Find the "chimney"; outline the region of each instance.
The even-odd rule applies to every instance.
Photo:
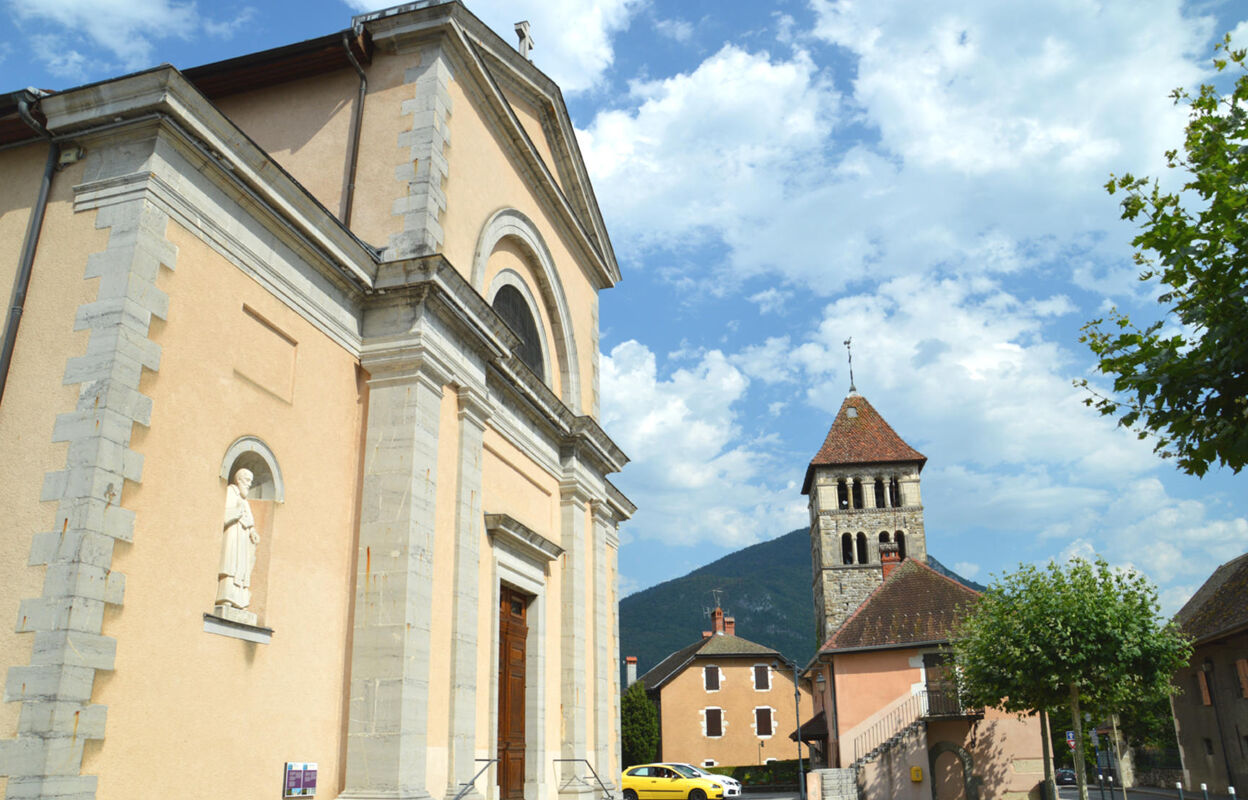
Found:
[[[724,634],[730,636],[735,636],[735,617],[725,617],[724,622]]]
[[[886,580],[894,569],[900,564],[899,549],[897,543],[893,542],[880,542],[880,555],[882,566],[883,578]]]
[[[723,609],[717,606],[711,613],[712,623],[712,632],[716,635],[722,635],[724,632],[724,614]]]
[[[626,659],[626,688],[636,682],[637,678],[637,657],[633,656],[628,656]]]

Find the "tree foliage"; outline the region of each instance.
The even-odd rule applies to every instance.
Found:
[[[1151,703],[1174,692],[1170,677],[1190,656],[1190,647],[1172,624],[1161,625],[1155,589],[1141,575],[1113,570],[1100,558],[1093,562],[1076,559],[1063,566],[1052,562],[1042,569],[1026,565],[990,585],[973,611],[958,625],[953,642],[962,696],[969,705],[993,707],[1015,713],[1068,708],[1078,742],[1082,742],[1081,714],[1088,711],[1098,716],[1129,707]],[[1082,751],[1075,758],[1082,797],[1086,800],[1086,780]]]
[[[654,705],[646,694],[642,681],[635,681],[624,693],[621,700],[621,723],[622,751],[624,766],[628,766],[650,762],[656,760],[659,741],[659,726],[658,715]]]
[[[1184,200],[1200,200],[1196,211],[1185,209],[1178,194],[1162,192],[1156,181],[1127,174],[1112,177],[1105,187],[1109,193],[1124,192],[1121,218],[1142,223],[1142,230],[1132,241],[1141,281],[1160,284],[1158,302],[1166,308],[1164,318],[1142,327],[1117,310],[1084,326],[1081,338],[1098,358],[1097,371],[1113,378],[1113,397],[1093,392],[1085,402],[1144,437],[1155,434],[1155,452],[1176,459],[1180,469],[1200,477],[1216,462],[1237,472],[1248,463],[1248,262],[1248,80],[1244,50],[1232,50],[1229,34],[1220,45],[1214,63],[1220,72],[1231,64],[1241,72],[1230,94],[1223,96],[1211,85],[1202,85],[1196,97],[1179,88],[1171,97],[1190,108],[1183,155],[1172,149],[1166,153],[1168,167],[1188,172]]]

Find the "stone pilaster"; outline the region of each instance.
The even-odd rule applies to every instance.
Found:
[[[396,168],[395,177],[406,185],[406,193],[395,201],[393,213],[403,218],[403,231],[391,236],[385,254],[387,261],[440,252],[444,236],[441,220],[447,205],[445,185],[448,178],[449,164],[444,152],[450,138],[449,120],[452,104],[448,87],[453,75],[447,55],[439,44],[425,46],[419,53],[420,63],[406,72],[405,79],[414,88],[414,97],[402,104],[403,113],[413,117],[412,129],[400,135],[398,145],[409,150],[409,159]]]
[[[483,534],[484,514],[482,507],[482,442],[488,411],[483,394],[475,389],[460,388],[458,418],[459,425],[453,578],[448,754],[446,798],[453,798],[472,778],[476,770],[474,760],[476,729],[479,590],[480,542]],[[483,796],[474,786],[463,797],[478,800]]]
[[[594,681],[594,750],[592,764],[600,779],[609,787],[613,785],[613,776],[609,768],[610,708],[610,676],[618,673],[618,666],[609,651],[610,612],[611,588],[608,583],[608,532],[612,524],[612,513],[603,502],[594,502],[593,507],[594,588],[594,667],[592,673]]]
[[[563,731],[560,754],[562,758],[585,758],[588,741],[587,717],[586,612],[586,551],[588,544],[586,517],[588,498],[579,484],[572,479],[561,484],[561,545],[564,549],[561,582],[561,699]],[[565,762],[560,765],[558,790],[561,797],[574,797],[590,790],[590,785],[581,780],[585,775],[584,767]]]
[[[136,515],[123,506],[125,481],[140,482],[143,457],[129,448],[134,424],[150,425],[152,402],[138,391],[143,370],[158,370],[161,348],[148,338],[151,317],[166,318],[169,298],[154,285],[161,267],[173,268],[177,250],[164,238],[169,218],[143,195],[99,208],[95,226],[110,229],[108,248],[87,258],[86,279],[98,279],[97,299],[78,308],[74,328],[91,331],[85,354],[67,360],[63,382],[80,386],[76,410],[57,416],[52,441],[68,443],[66,469],[45,474],[40,500],[58,503],[54,530],[34,535],[28,563],[46,566],[42,596],[21,601],[16,630],[35,634],[31,664],[9,668],[4,688],[4,701],[22,703],[16,739],[0,740],[0,775],[7,776],[7,799],[55,797],[64,800],[91,800],[95,796],[97,777],[80,774],[85,742],[104,738],[107,707],[90,703],[96,671],[113,669],[116,641],[102,634],[105,604],[121,605],[125,576],[111,569],[114,543],[132,541]]]
[[[427,710],[438,442],[443,376],[414,354],[410,359],[396,358],[393,350],[382,363],[371,363],[366,354],[361,363],[371,372],[356,585],[345,786],[342,798],[392,798],[399,800],[430,798],[426,785]]]

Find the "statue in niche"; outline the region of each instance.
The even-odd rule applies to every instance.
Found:
[[[228,486],[224,518],[222,551],[219,566],[215,610],[218,616],[248,624],[256,624],[257,618],[253,612],[247,611],[251,598],[250,585],[259,539],[251,509],[247,497],[253,481],[253,472],[241,467],[234,475],[233,482]]]

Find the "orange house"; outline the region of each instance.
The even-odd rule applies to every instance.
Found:
[[[703,633],[702,639],[673,653],[641,677],[648,694],[660,709],[660,759],[706,766],[740,766],[797,758],[797,747],[783,734],[796,726],[793,666],[778,651],[736,636],[734,620],[717,607],[712,613],[712,630]],[[811,713],[809,692],[802,688],[799,692],[802,716]]]

